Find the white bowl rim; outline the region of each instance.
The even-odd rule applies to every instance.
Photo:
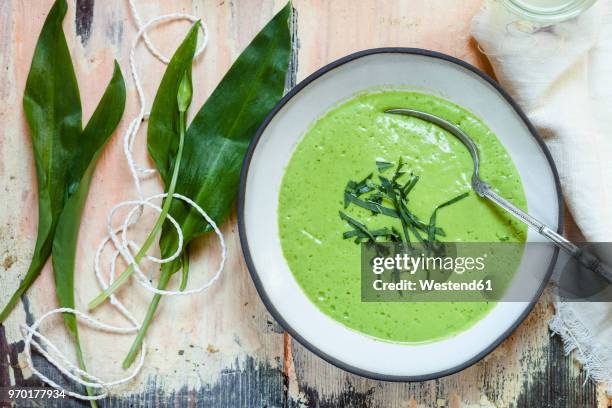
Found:
[[[357,375],[375,380],[399,382],[415,382],[431,380],[453,374],[467,368],[476,363],[498,347],[500,343],[510,336],[529,314],[539,299],[553,271],[560,249],[555,246],[547,272],[540,286],[524,311],[504,333],[478,354],[462,363],[448,369],[422,375],[392,375],[378,373],[355,367],[328,354],[314,346],[289,325],[270,300],[262,284],[251,256],[247,238],[245,218],[245,204],[247,180],[252,157],[263,134],[269,124],[280,110],[296,95],[309,84],[323,75],[351,61],[374,54],[396,53],[430,57],[454,64],[471,71],[493,87],[515,111],[526,126],[547,160],[554,178],[558,205],[558,221],[557,232],[562,234],[564,222],[564,205],[559,176],[555,163],[545,143],[523,111],[510,95],[493,78],[474,66],[462,60],[440,52],[418,48],[396,47],[385,47],[368,49],[353,53],[327,64],[307,77],[291,89],[275,106],[268,114],[257,130],[249,145],[242,165],[237,202],[237,211],[240,242],[247,267],[259,295],[267,309],[277,322],[295,339],[310,351],[335,366]]]

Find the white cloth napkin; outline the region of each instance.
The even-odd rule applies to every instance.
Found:
[[[500,1],[487,0],[472,22],[472,33],[491,63],[497,78],[521,106],[546,141],[558,168],[567,205],[582,233],[589,242],[612,242],[612,0],[600,0],[578,18],[546,28],[535,29],[508,11]],[[576,356],[593,379],[608,384],[608,392],[612,394],[612,303],[568,303],[557,301],[556,314],[550,325],[552,330],[562,336],[567,352],[576,350]]]

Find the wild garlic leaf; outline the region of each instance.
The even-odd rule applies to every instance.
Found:
[[[242,162],[251,139],[257,128],[271,109],[282,98],[291,49],[291,31],[290,27],[291,7],[289,2],[258,34],[241,54],[197,114],[187,131],[176,191],[194,200],[220,225],[229,213],[236,198]],[[157,94],[164,93],[163,110],[161,99],[157,109],[152,109],[149,126],[148,139],[149,151],[155,162],[165,183],[169,181],[171,165],[174,161],[178,128],[175,103],[170,103],[170,96],[175,102],[180,78],[175,76],[166,87],[165,78],[171,71],[169,66]],[[181,201],[173,200],[170,214],[181,226],[184,237],[184,248],[195,238],[211,230],[210,225],[193,210]],[[150,305],[140,332],[123,364],[125,368],[132,363],[151,319],[161,299],[161,295],[155,295]],[[162,256],[166,257],[175,251],[178,244],[177,234],[165,224],[160,241]],[[180,260],[163,265],[158,288],[165,289],[172,274],[180,268]],[[182,51],[182,45],[175,56]]]
[[[167,67],[155,97],[149,118],[147,136],[148,150],[166,186],[170,183],[174,159],[178,148],[179,134],[179,106],[177,97],[184,75],[191,83],[191,67],[196,48],[199,23],[194,24],[179,47],[176,51]]]
[[[219,224],[223,222],[231,210],[237,194],[241,165],[250,141],[260,123],[283,95],[285,80],[291,49],[291,32],[290,27],[291,5],[288,3],[258,34],[237,59],[190,124],[186,134],[183,158],[180,164],[179,180],[175,191],[193,199]],[[181,201],[174,200],[169,214],[178,221],[182,228],[185,246],[195,238],[211,230],[210,225],[194,210]],[[160,241],[161,254],[166,257],[175,251],[178,241],[175,230],[166,223]],[[180,261],[164,264],[162,269],[174,272],[180,267]],[[158,149],[157,145],[149,147],[150,151]]]
[[[118,64],[115,63],[113,75],[95,111],[81,135],[82,148],[77,157],[73,157],[72,168],[74,178],[81,176],[74,192],[67,200],[60,214],[52,245],[52,262],[57,296],[60,307],[75,308],[74,293],[74,283],[75,265],[79,228],[90,184],[97,160],[106,143],[116,128],[122,116],[124,110],[126,94],[124,80]],[[72,314],[65,313],[63,317],[67,327],[74,337],[78,364],[82,369],[86,369],[85,361],[80,343],[76,317]],[[87,388],[88,395],[94,395],[91,389]],[[96,403],[92,401],[91,407],[97,407]]]
[[[63,19],[67,10],[66,0],[57,0],[51,9],[42,28],[34,53],[24,92],[23,105],[32,140],[38,185],[38,211],[39,215],[37,239],[30,266],[22,282],[0,315],[0,321],[4,321],[21,296],[39,275],[51,252],[53,237],[60,213],[68,197],[71,184],[74,180],[70,175],[69,163],[73,160],[80,146],[81,122],[82,113],[78,88],[72,63],[62,26]],[[72,191],[76,188],[73,184]]]
[[[53,242],[52,251],[52,259],[55,282],[60,307],[74,308],[74,270],[78,235],[81,218],[95,166],[98,158],[108,140],[116,128],[123,114],[126,96],[125,84],[119,65],[115,63],[113,75],[94,113],[80,137],[82,145],[78,157],[74,157],[70,167],[74,172],[74,178],[80,175],[75,192],[68,198],[60,215]],[[76,320],[74,315],[65,313],[64,318],[70,331],[76,335]]]
[[[57,298],[61,306],[74,308],[74,266],[78,231],[83,207],[96,160],[102,148],[115,129],[123,113],[125,101],[125,85],[119,68],[116,63],[113,77],[101,101],[84,131],[82,129],[82,114],[79,91],[73,66],[62,25],[67,9],[66,0],[57,0],[51,8],[38,38],[24,92],[23,105],[33,144],[39,196],[39,216],[37,241],[30,266],[22,282],[0,315],[0,322],[5,319],[21,296],[35,280],[52,252]],[[75,339],[77,355],[80,367],[86,369],[80,345],[75,316],[65,313],[65,323]],[[86,390],[91,396],[91,388]]]
[[[133,272],[135,265],[141,261],[155,240],[165,222],[172,203],[178,176],[179,168],[176,163],[181,161],[184,144],[186,111],[191,101],[192,89],[191,67],[197,41],[197,29],[200,22],[196,22],[183,41],[169,63],[155,98],[150,116],[150,122],[148,130],[148,146],[165,184],[166,197],[163,202],[161,211],[154,225],[129,266],[114,280],[112,284],[89,303],[90,310],[97,307],[125,282]]]
[[[150,153],[164,182],[166,191],[170,187],[181,135],[180,128],[181,124],[180,115],[181,109],[186,109],[191,102],[192,90],[191,68],[196,48],[199,23],[195,23],[188,33],[168,64],[154,100],[149,120],[147,139],[148,147]],[[129,367],[140,349],[140,345],[157,306],[161,299],[161,295],[155,295],[142,324],[143,328],[138,334],[123,363],[124,368]],[[165,287],[171,274],[161,275],[159,286]],[[185,161],[185,141],[184,139],[181,163]],[[180,182],[180,172],[177,181]],[[173,199],[173,203],[179,200]]]

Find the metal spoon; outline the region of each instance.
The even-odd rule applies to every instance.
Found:
[[[432,123],[440,127],[449,132],[459,139],[467,148],[472,158],[474,167],[471,182],[473,190],[481,197],[487,198],[530,227],[559,247],[564,250],[577,259],[585,266],[594,272],[598,273],[612,283],[612,270],[605,264],[592,254],[585,252],[580,248],[535,218],[514,205],[510,202],[492,190],[490,186],[479,177],[479,161],[478,148],[470,137],[462,130],[457,126],[433,114],[411,109],[388,109],[385,113],[397,114],[415,117]]]

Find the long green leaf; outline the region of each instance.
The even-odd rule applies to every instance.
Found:
[[[123,114],[126,96],[125,84],[119,65],[115,62],[113,75],[95,111],[81,135],[82,148],[79,157],[74,159],[70,166],[74,178],[80,174],[80,181],[76,185],[74,193],[69,197],[60,215],[53,241],[52,250],[52,260],[57,297],[60,307],[75,308],[74,293],[74,275],[78,236],[81,219],[93,173],[99,156],[104,146],[116,128]],[[85,371],[86,367],[78,333],[76,317],[72,314],[67,313],[63,315],[67,328],[74,336],[78,362],[81,368]],[[87,389],[88,394],[92,395],[92,389]]]
[[[174,163],[180,140],[185,131],[180,126],[184,126],[185,110],[181,116],[177,97],[181,89],[185,91],[181,84],[191,89],[191,67],[196,48],[199,23],[198,21],[191,29],[171,59],[163,77],[151,110],[148,129],[149,139],[149,150],[164,180],[168,180],[165,184],[169,197],[165,200],[161,213],[149,234],[134,258],[135,263],[140,262],[158,235],[163,225],[173,200],[169,191],[172,187],[171,179],[174,174]],[[89,303],[89,308],[95,308],[100,304],[123,283],[127,280],[134,270],[134,264],[130,264],[105,291],[101,293]],[[182,82],[184,77],[187,82]]]
[[[39,215],[37,239],[30,266],[22,282],[0,315],[0,322],[4,321],[21,296],[39,275],[51,252],[53,236],[60,213],[69,194],[71,182],[67,164],[76,158],[74,152],[79,150],[81,127],[81,106],[77,82],[65,37],[62,28],[62,22],[67,10],[66,0],[57,0],[47,16],[38,40],[26,84],[23,101],[23,107],[32,138],[38,186]]]
[[[0,315],[0,322],[5,319],[21,296],[35,280],[52,251],[57,296],[60,306],[74,308],[74,267],[77,239],[82,210],[97,157],[121,118],[125,103],[125,88],[123,78],[117,64],[111,81],[101,101],[84,131],[82,129],[82,112],[77,82],[62,25],[67,9],[66,0],[56,0],[46,19],[38,39],[26,85],[23,101],[24,111],[32,138],[39,194],[39,216],[37,240],[31,263],[24,279]],[[69,330],[75,337],[79,364],[84,369],[84,361],[79,342],[76,319],[73,315],[65,314],[64,319]]]
[[[175,191],[194,200],[220,225],[229,213],[236,198],[240,171],[244,155],[252,137],[261,122],[283,95],[285,80],[291,49],[290,16],[292,6],[288,3],[259,33],[239,57],[197,114],[187,130],[184,156],[181,163],[179,181]],[[178,221],[182,227],[185,245],[195,238],[211,230],[210,225],[194,210],[183,202],[176,199],[169,214]],[[166,226],[160,240],[160,247],[164,256],[171,255],[176,249],[178,238],[172,227]],[[164,267],[174,272],[181,266],[176,262]]]
[[[289,2],[258,34],[238,58],[194,118],[187,131],[176,192],[195,200],[219,225],[223,222],[231,210],[237,194],[241,165],[249,143],[257,128],[268,113],[283,95],[285,80],[291,49],[291,30],[290,26],[291,6]],[[211,230],[211,226],[194,210],[178,200],[173,200],[170,213],[181,225],[184,238],[184,247],[197,237]],[[169,144],[163,144],[170,136],[150,128],[148,135],[149,150],[156,162],[165,183],[169,182],[168,164],[174,161],[174,148],[168,148]],[[124,368],[132,363],[140,346],[140,342],[159,303],[160,296],[155,294],[138,337],[124,362]],[[160,246],[163,257],[170,255],[176,250],[178,239],[175,231],[166,224],[160,239]],[[170,275],[180,269],[180,261],[163,265],[158,288],[163,289],[168,285]],[[167,161],[155,159],[169,153],[170,157]],[[164,112],[165,118],[174,109]],[[176,98],[176,93],[165,98]],[[152,110],[150,121],[155,120]]]
[[[75,160],[73,167],[81,169],[86,166],[81,173],[81,177],[75,191],[67,201],[61,213],[52,246],[52,259],[57,296],[60,306],[74,308],[74,269],[78,235],[81,218],[89,187],[97,159],[106,143],[116,128],[122,116],[125,104],[126,94],[124,80],[119,67],[115,62],[114,73],[98,106],[83,132],[81,136],[83,147],[79,161]],[[76,335],[76,326],[75,315],[65,314],[64,318],[68,327],[72,333]]]
[[[177,98],[181,81],[186,72],[191,79],[191,67],[196,48],[199,23],[195,23],[173,56],[167,67],[155,97],[149,118],[147,137],[148,149],[162,178],[167,186],[170,181],[174,160],[178,148],[179,134],[179,108]]]

